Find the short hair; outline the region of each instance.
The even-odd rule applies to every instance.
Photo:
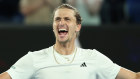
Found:
[[[75,15],[77,24],[81,24],[82,23],[82,19],[80,15],[80,14],[77,9],[69,4],[63,4],[59,6],[54,10],[53,17],[54,19],[54,15],[56,11],[56,10],[60,9],[64,9],[64,8],[73,10],[75,14],[74,17]]]

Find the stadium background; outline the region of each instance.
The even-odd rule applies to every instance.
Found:
[[[99,25],[98,27],[93,25],[83,25],[81,31],[80,37],[79,38],[82,48],[89,49],[96,49],[107,56],[115,63],[116,63],[121,66],[129,69],[136,72],[140,71],[140,26],[139,22],[133,22],[132,19],[127,19],[125,22],[121,23],[105,23],[105,22]],[[52,27],[46,27],[49,26],[53,26],[51,25],[37,25],[35,26],[25,25],[22,23],[22,19],[17,18],[14,20],[8,19],[2,19],[0,22],[0,73],[5,71],[11,67],[17,60],[26,54],[30,51],[34,51],[49,47],[50,46],[54,44],[55,40],[54,35],[52,29]],[[18,4],[19,0],[15,0],[15,2],[11,3],[10,0],[1,0],[0,5],[0,16],[3,12],[7,13],[8,17],[13,16],[12,13],[15,12],[20,18],[24,17],[19,14],[18,12]],[[12,9],[7,10],[10,6]]]

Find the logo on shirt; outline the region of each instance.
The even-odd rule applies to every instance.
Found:
[[[87,67],[86,63],[85,62],[81,64],[80,67]]]
[[[12,70],[13,69],[17,68],[15,66],[11,66]]]

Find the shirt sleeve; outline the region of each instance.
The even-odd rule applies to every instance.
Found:
[[[7,69],[7,71],[11,77],[13,79],[30,79],[32,77],[34,70],[33,64],[33,60],[31,54],[32,53],[29,53],[27,54],[21,58],[12,66],[11,67],[8,71]]]
[[[99,71],[98,69],[96,76],[100,79],[115,79],[120,70],[121,67],[118,65],[112,62],[109,58],[98,51],[97,50],[93,50],[94,52],[95,55],[96,53],[96,57],[98,61],[97,63],[99,68],[98,67]]]

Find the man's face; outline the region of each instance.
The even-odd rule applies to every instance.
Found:
[[[73,15],[75,14],[73,10],[64,8],[65,9],[60,9],[56,10],[55,14],[54,14],[53,29],[54,33],[56,37],[56,40],[61,43],[65,43],[71,41],[71,40],[76,38],[76,32],[79,31],[80,31],[81,25],[82,24],[77,24],[76,21],[76,17]]]

